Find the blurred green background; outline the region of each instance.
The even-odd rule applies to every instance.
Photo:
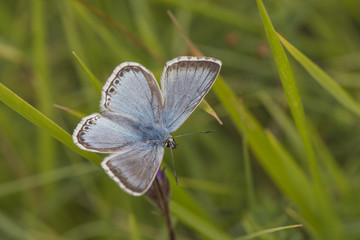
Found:
[[[100,93],[72,55],[73,50],[94,75],[103,84],[118,64],[125,61],[137,61],[151,70],[159,80],[165,62],[177,56],[193,54],[165,11],[171,10],[186,34],[204,55],[220,59],[223,64],[221,76],[206,99],[222,120],[223,126],[201,109],[196,110],[176,134],[216,129],[216,133],[185,137],[178,140],[179,147],[174,153],[179,183],[176,187],[172,172],[170,153],[166,152],[163,163],[167,170],[172,189],[170,206],[177,239],[332,239],[360,239],[360,128],[358,100],[360,96],[360,2],[355,0],[264,1],[265,6],[276,31],[321,68],[317,69],[312,62],[305,64],[287,53],[296,84],[284,90],[278,74],[292,75],[288,68],[282,72],[279,67],[286,65],[279,49],[270,48],[264,29],[271,30],[260,15],[261,1],[167,0],[86,0],[89,6],[78,0],[2,1],[0,8],[0,100],[0,123],[0,239],[167,239],[166,225],[162,216],[144,197],[132,197],[120,190],[94,162],[99,162],[99,157],[82,153],[84,157],[73,151],[70,136],[63,133],[44,119],[40,120],[32,109],[9,95],[3,84],[70,134],[81,119],[78,115],[56,108],[55,104],[86,114],[98,112]],[[304,226],[254,236],[250,234],[299,223]],[[288,103],[298,92],[307,118],[301,118],[302,106]],[[330,82],[320,73],[325,72],[331,76]],[[340,85],[331,89],[335,81]],[[304,125],[307,135],[300,129]],[[36,127],[29,120],[41,127]]]

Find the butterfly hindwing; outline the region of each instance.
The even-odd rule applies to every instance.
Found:
[[[139,143],[130,150],[122,153],[115,153],[105,158],[101,165],[109,176],[123,189],[129,194],[137,196],[141,195],[148,190],[152,183],[160,166],[164,152],[164,147],[157,145],[152,145]]]

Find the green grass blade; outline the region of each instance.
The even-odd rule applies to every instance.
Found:
[[[320,179],[318,173],[318,168],[315,157],[307,126],[306,125],[306,119],[304,111],[298,91],[294,78],[290,64],[278,38],[275,31],[270,19],[263,4],[261,0],[257,0],[257,2],[261,17],[262,18],[266,34],[279,74],[284,90],[286,94],[289,106],[295,122],[297,128],[303,140],[312,176],[314,181],[320,186]]]
[[[91,28],[98,36],[102,41],[105,46],[107,46],[114,55],[118,55],[117,59],[121,61],[127,60],[125,58],[133,60],[138,60],[138,55],[137,57],[133,50],[123,43],[122,39],[117,39],[111,31],[100,21],[89,12],[80,5],[75,2],[71,2],[71,7],[72,5],[74,11],[83,27]],[[84,56],[81,51],[81,56]],[[66,19],[63,20],[66,21]]]
[[[276,183],[278,187],[284,191],[302,210],[304,214],[309,214],[312,210],[312,203],[308,198],[308,196],[311,192],[311,185],[304,173],[292,157],[281,145],[275,138],[268,138],[269,133],[265,131],[243,105],[233,103],[238,112],[243,116],[244,122],[243,124],[245,128],[243,130],[247,135],[249,143],[252,148],[252,150],[256,155],[262,164]]]
[[[187,225],[204,236],[207,239],[211,239],[216,240],[220,239],[224,240],[228,239],[232,239],[231,237],[224,232],[220,230],[215,226],[208,222],[204,219],[196,215],[191,211],[180,204],[174,201],[170,201],[170,210],[172,214],[178,218]]]
[[[304,150],[304,146],[302,141],[296,128],[291,120],[286,114],[272,99],[269,94],[264,91],[258,93],[258,97],[263,105],[264,105],[273,118],[277,123],[279,127],[283,130],[286,135],[288,140],[291,144],[299,157],[302,157],[303,155]],[[303,160],[303,158],[300,159]]]
[[[54,229],[52,224],[47,220],[46,219],[42,219],[38,214],[35,214],[24,209],[23,216],[25,220],[26,218],[26,223],[21,222],[20,224],[28,231],[28,234],[31,234],[35,236],[37,240],[49,240],[47,239],[56,240],[68,240],[58,235],[60,234]]]
[[[34,176],[26,177],[16,180],[9,182],[7,182],[0,184],[0,198],[16,193],[27,190],[31,188],[42,186],[47,184],[65,179],[68,179],[72,177],[89,173],[93,172],[96,168],[92,165],[81,163],[82,164],[73,165],[56,169],[54,170],[45,172]]]
[[[208,219],[208,221],[212,221],[212,215],[207,212],[205,207],[196,200],[183,186],[184,185],[177,185],[175,181],[171,181],[171,179],[175,179],[175,177],[172,172],[168,171],[166,173],[168,176],[170,185],[171,193],[171,199],[175,199],[188,209],[195,215],[199,216],[201,218]]]
[[[100,82],[95,76],[87,67],[77,54],[76,54],[74,50],[72,53],[75,58],[75,59],[77,62],[81,67],[89,78],[91,82],[100,94],[102,89],[102,84]]]
[[[80,149],[73,143],[71,135],[36,109],[30,105],[6,87],[0,83],[0,100],[10,107],[12,109],[37,126],[43,129],[56,139],[76,152],[82,156],[95,163],[98,164],[103,160],[99,156],[94,153],[87,152]]]
[[[31,23],[33,40],[32,43],[32,59],[35,84],[35,88],[37,100],[36,106],[38,106],[39,110],[49,117],[52,117],[53,110],[52,103],[53,103],[52,96],[53,98],[52,89],[50,83],[49,62],[47,58],[46,44],[47,30],[45,26],[46,19],[44,11],[47,1],[40,0],[32,2],[31,9],[31,13],[32,19]],[[47,171],[53,169],[56,161],[54,147],[54,141],[44,131],[39,131],[38,136],[39,139],[37,149],[38,147],[38,162],[35,164],[43,171]],[[46,191],[53,191],[53,186],[48,186]],[[48,192],[49,196],[52,192]]]
[[[284,38],[279,34],[277,34],[281,42],[290,53],[308,72],[317,82],[345,107],[354,113],[360,116],[360,107],[359,103],[352,98],[339,84],[318,66],[302,53],[291,44]]]
[[[331,188],[337,189],[342,197],[347,197],[351,193],[351,189],[348,181],[340,165],[333,156],[328,148],[323,141],[319,133],[318,134],[313,126],[312,131],[314,136],[313,140],[317,155],[319,156],[319,162],[324,168],[323,172],[329,176],[329,180],[326,182],[330,182]]]
[[[34,38],[33,44],[32,48],[33,48],[32,60],[35,76],[36,86],[38,101],[39,109],[46,114],[51,114],[52,110],[52,92],[49,86],[49,80],[50,78],[46,48],[45,49],[46,44],[45,43],[46,39],[45,24],[44,9],[45,1],[41,0],[39,1],[32,2],[32,34]]]
[[[20,65],[24,63],[28,64],[28,60],[26,55],[18,49],[15,47],[8,44],[7,44],[0,39],[0,58],[2,58],[14,63]]]
[[[75,50],[77,54],[81,55],[83,57],[89,55],[89,53],[86,49],[86,45],[82,43],[81,35],[78,30],[79,26],[78,20],[75,15],[72,5],[73,5],[72,1],[60,1],[62,2],[57,2],[59,9],[63,14],[61,14],[61,21],[63,29],[63,34],[65,39],[68,46],[68,53],[72,52]],[[83,88],[84,96],[86,96],[86,99],[90,99],[94,92],[92,88],[87,88],[84,86],[88,86],[88,78],[86,78],[83,70],[76,64],[74,64],[75,69],[78,77],[81,81]],[[97,89],[96,85],[95,86]]]
[[[0,232],[2,237],[6,236],[11,237],[8,239],[17,239],[21,240],[25,239],[34,240],[38,240],[38,238],[31,234],[24,228],[18,225],[18,221],[15,221],[11,219],[7,216],[1,210],[0,212]]]
[[[247,196],[247,203],[249,208],[253,209],[253,208],[256,203],[254,187],[253,179],[252,174],[251,161],[250,161],[248,145],[247,131],[244,131],[242,135],[242,147],[244,162],[244,178],[246,186]],[[242,129],[246,128],[244,119],[242,119],[242,125],[243,123]]]
[[[202,109],[216,119],[221,126],[223,123],[216,113],[206,100],[204,100],[206,99],[202,100],[199,106]]]
[[[317,131],[309,124],[308,125],[311,129],[313,143],[320,161],[319,164],[321,165],[322,173],[327,174],[332,177],[328,180],[332,182],[331,187],[336,186],[337,188],[343,195],[349,192],[349,187],[345,177],[336,161],[331,154],[325,145],[322,141],[319,134],[315,132]],[[260,92],[258,95],[259,99],[269,112],[274,120],[276,121],[278,126],[283,129],[283,130],[297,154],[300,158],[303,154],[304,149],[302,142],[298,133],[295,127],[285,113],[280,109],[266,92]]]
[[[124,25],[119,23],[103,12],[99,9],[89,4],[82,0],[78,0],[76,4],[80,3],[82,6],[75,6],[78,11],[84,18],[86,20],[92,25],[94,29],[98,31],[101,38],[102,38],[106,41],[114,42],[115,40],[107,30],[104,24],[100,23],[99,25],[97,19],[93,19],[89,14],[83,11],[83,7],[86,8],[106,22],[108,26],[109,25],[113,27],[117,30],[133,43],[137,50],[142,50],[159,62],[163,62],[162,56],[155,51],[151,47],[149,48],[129,30]],[[123,47],[115,45],[116,46],[107,45],[119,49],[121,49],[120,53],[124,56],[128,56],[126,60],[131,59],[138,59],[139,56],[136,55],[135,51],[131,51],[126,45]],[[119,39],[116,40],[119,41]]]
[[[134,19],[137,25],[138,31],[141,37],[143,43],[147,49],[151,49],[152,52],[156,52],[161,58],[165,55],[163,46],[159,40],[158,35],[154,30],[153,24],[154,20],[151,14],[149,3],[144,0],[133,0],[129,2],[132,8]]]
[[[308,197],[311,192],[311,186],[303,171],[299,167],[291,156],[283,150],[284,154],[281,154],[275,149],[262,128],[251,113],[247,110],[245,106],[241,105],[235,95],[220,76],[215,83],[213,88],[216,94],[229,114],[232,121],[239,133],[246,131],[246,134],[250,148],[262,165],[279,188],[294,202],[302,209],[303,214],[310,214],[313,202]]]
[[[232,195],[232,193],[233,189],[230,187],[220,183],[203,180],[195,179],[191,178],[181,177],[181,182],[184,187],[184,188],[197,190],[198,191],[202,191],[215,194],[228,195]]]
[[[231,90],[220,76],[214,86],[214,90],[230,115],[233,122],[239,132],[246,132],[250,147],[264,168],[276,184],[299,208],[301,213],[309,224],[304,224],[307,227],[316,229],[314,235],[318,235],[335,239],[339,234],[341,227],[334,213],[334,209],[329,206],[328,199],[324,200],[324,196],[319,196],[317,189],[312,186],[305,174],[292,158],[275,138],[268,133],[266,134],[259,124],[246,108],[240,104]],[[245,124],[241,123],[245,120]]]
[[[172,0],[150,0],[160,3],[168,4],[176,7],[183,8],[213,19],[217,21],[225,23],[229,25],[234,26],[240,29],[249,33],[258,35],[260,28],[260,26],[257,21],[245,15],[241,15],[234,11],[224,8],[220,4],[216,5],[211,3],[213,2],[205,1],[183,0],[182,1]]]
[[[308,221],[311,221],[312,225],[322,238],[331,239],[338,239],[341,229],[338,218],[335,213],[329,197],[325,191],[319,175],[319,171],[312,145],[310,137],[310,132],[307,126],[307,122],[296,84],[294,78],[289,62],[279,40],[269,17],[261,0],[257,0],[257,3],[264,26],[266,34],[279,74],[284,90],[286,94],[289,106],[295,122],[295,124],[302,138],[304,145],[311,173],[315,184],[312,188],[313,202],[318,207],[307,216],[305,216]],[[319,216],[322,219],[319,223]]]
[[[294,224],[296,225],[291,225],[287,226],[279,227],[268,229],[254,233],[249,234],[245,236],[236,238],[235,240],[247,240],[255,238],[263,235],[280,231],[288,229],[296,228],[301,227],[303,226],[300,224]]]
[[[86,117],[87,115],[81,112],[65,107],[60,105],[54,104],[54,108],[55,107],[72,115],[75,116],[80,119]]]
[[[129,227],[131,235],[131,239],[134,240],[141,240],[141,238],[137,222],[134,214],[132,213],[130,213],[129,216]]]

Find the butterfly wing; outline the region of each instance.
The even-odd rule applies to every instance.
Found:
[[[134,146],[121,153],[115,153],[105,158],[101,164],[106,173],[125,191],[130,194],[136,196],[140,196],[148,190],[152,183],[160,166],[164,152],[164,148],[159,145],[139,143]]]
[[[200,103],[212,86],[218,75],[221,67],[221,63],[219,60],[207,57],[178,57],[168,62],[164,68],[163,74],[161,78],[161,85],[164,98],[164,108],[162,114],[162,120],[164,125],[168,128],[170,133],[174,132],[190,115]]]
[[[107,111],[128,114],[146,123],[158,122],[159,120],[163,105],[163,98],[157,82],[152,73],[138,63],[129,62],[125,62],[116,67],[111,76],[109,77],[102,90],[102,97],[100,103],[101,110],[105,112]]]
[[[138,63],[126,62],[117,66],[103,87],[100,105],[103,114],[93,114],[82,119],[73,133],[73,137],[74,143],[84,150],[108,153],[121,151],[123,147],[141,141],[144,133],[139,130],[140,126],[148,126],[160,120],[160,116],[163,106],[163,98],[159,87],[152,73]]]
[[[121,115],[123,114],[108,113],[100,114],[96,113],[83,118],[74,131],[73,136],[73,142],[82,149],[89,151],[106,153],[119,152],[123,151],[124,148],[132,145],[141,140],[141,133],[138,127],[142,125],[138,120],[129,116]]]

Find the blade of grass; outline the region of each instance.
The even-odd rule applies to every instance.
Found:
[[[187,46],[183,39],[178,37],[178,29],[174,28],[172,29],[171,30],[171,46],[169,51],[169,55],[172,56],[183,55],[181,54],[187,51]],[[177,16],[177,19],[181,25],[182,29],[187,33],[189,33],[191,29],[193,17],[193,13],[186,10],[187,9],[182,9],[178,8],[173,10],[175,15]]]
[[[331,239],[338,239],[341,229],[339,222],[329,197],[325,191],[319,175],[318,168],[310,137],[310,133],[307,124],[306,118],[294,78],[290,64],[283,49],[273,26],[264,6],[261,0],[257,0],[257,3],[264,26],[266,35],[277,67],[282,84],[287,97],[289,106],[295,122],[295,124],[302,138],[304,145],[312,177],[315,184],[313,188],[312,194],[314,194],[314,205],[318,208],[311,215],[307,216],[307,220],[312,222],[322,238]]]
[[[275,138],[268,133],[265,135],[264,131],[260,126],[255,119],[243,105],[239,105],[231,90],[220,76],[214,86],[215,92],[229,113],[232,120],[239,132],[247,131],[249,145],[256,156],[265,169],[276,184],[300,209],[301,213],[308,222],[305,226],[309,227],[314,236],[321,236],[323,234],[328,237],[329,233],[329,224],[333,228],[330,234],[335,234],[334,239],[338,236],[340,225],[332,210],[324,213],[321,208],[323,208],[321,199],[317,204],[318,199],[311,184],[307,179],[305,174],[291,157]],[[244,125],[241,121],[243,120],[247,122]],[[319,231],[326,231],[321,234]],[[312,228],[316,228],[315,233]]]
[[[72,9],[73,9],[79,18],[79,22],[86,30],[91,27],[91,33],[96,33],[99,37],[114,55],[116,55],[116,60],[129,60],[129,59],[138,61],[140,55],[135,50],[139,51],[142,48],[138,48],[137,44],[132,41],[134,39],[130,38],[131,44],[136,46],[133,48],[129,48],[129,44],[127,39],[120,39],[115,36],[111,28],[110,29],[102,22],[98,20],[97,16],[95,16],[81,5],[76,2],[71,2]],[[80,20],[84,20],[86,24],[85,24]],[[81,56],[85,56],[82,53]],[[123,35],[127,37],[127,35]]]
[[[209,193],[225,195],[232,195],[232,193],[233,189],[223,184],[220,184],[216,182],[212,182],[204,180],[195,179],[191,178],[181,177],[182,186],[189,189],[193,189],[199,191],[204,191]]]
[[[197,215],[199,218],[208,219],[208,221],[214,221],[213,216],[211,216],[204,206],[195,199],[183,186],[184,185],[177,185],[175,181],[169,181],[170,185],[171,193],[171,199],[175,199],[193,213],[191,214]],[[172,172],[168,171],[166,173],[169,179],[175,179],[175,177]]]
[[[30,105],[10,90],[0,83],[0,100],[10,107],[12,109],[18,113],[38,127],[43,129],[56,139],[73,150],[80,155],[93,162],[99,165],[102,160],[97,154],[85,151],[80,149],[73,143],[72,138],[65,130],[52,121],[39,111]]]
[[[205,99],[200,103],[199,107],[212,116],[217,120],[220,125],[223,125],[223,123],[216,113],[213,109],[208,103]]]
[[[52,102],[53,104],[52,95],[53,95],[49,80],[50,80],[49,65],[47,57],[46,45],[47,29],[45,24],[46,18],[44,11],[47,1],[40,0],[32,2],[31,8],[32,18],[31,25],[32,29],[33,43],[32,49],[33,51],[32,56],[33,70],[35,78],[34,78],[37,101],[36,105],[37,105],[40,111],[51,118],[53,114]],[[46,132],[39,130],[38,133],[37,150],[38,148],[36,165],[40,171],[49,171],[54,168],[56,160],[54,148],[54,141]],[[47,185],[44,190],[44,192],[48,197],[52,195],[56,185]]]
[[[177,7],[183,8],[202,15],[213,19],[217,21],[225,23],[238,28],[244,31],[255,35],[259,35],[260,26],[257,21],[245,15],[238,14],[237,12],[221,7],[221,5],[216,5],[211,2],[205,1],[181,0],[183,1],[171,0],[151,0],[151,1],[168,4]]]
[[[0,57],[16,64],[20,65],[25,63],[28,64],[28,60],[26,55],[18,49],[15,47],[8,44],[0,40]]]
[[[149,48],[140,40],[127,29],[122,25],[117,22],[107,15],[98,9],[89,4],[82,0],[77,0],[79,3],[105,21],[111,26],[112,26],[120,32],[125,36],[136,46],[148,53],[154,59],[158,61],[159,62],[163,62],[163,57],[151,48]]]
[[[318,173],[318,168],[312,146],[307,126],[306,125],[306,119],[304,111],[298,91],[294,78],[290,64],[282,47],[278,39],[273,26],[264,6],[261,0],[257,0],[257,2],[261,17],[263,21],[264,26],[267,38],[274,57],[274,58],[279,74],[288,102],[289,106],[295,122],[295,124],[302,138],[307,156],[311,172],[313,179],[317,185],[321,185],[320,179]]]
[[[63,34],[69,48],[68,51],[69,53],[75,50],[79,55],[83,56],[83,57],[90,53],[84,49],[87,47],[82,43],[81,36],[78,30],[80,24],[77,19],[73,10],[71,1],[59,1],[55,3],[57,3],[59,10],[62,14],[60,14],[61,18],[61,21],[63,29]],[[78,77],[81,81],[83,87],[82,92],[84,93],[85,99],[91,99],[91,96],[93,96],[94,92],[92,88],[86,88],[85,86],[88,86],[88,79],[83,73],[84,71],[78,65],[73,62]]]
[[[102,84],[100,82],[95,76],[87,67],[77,54],[76,54],[74,50],[72,53],[75,58],[75,59],[77,62],[81,67],[89,78],[91,82],[100,94],[102,89]]]
[[[236,121],[235,125],[239,131],[246,132],[250,147],[264,167],[268,172],[279,188],[287,194],[300,208],[304,214],[309,215],[313,210],[313,203],[307,198],[311,192],[311,186],[305,174],[288,153],[281,146],[281,152],[279,149],[281,145],[274,137],[271,142],[265,131],[247,109],[235,99],[231,100],[234,113],[234,117]],[[279,147],[275,149],[273,141]]]
[[[133,0],[128,3],[132,6],[132,11],[137,27],[139,33],[141,37],[142,42],[146,47],[147,49],[151,49],[151,51],[156,53],[157,56],[164,56],[164,50],[161,43],[158,38],[158,34],[154,30],[153,23],[154,25],[154,20],[151,14],[151,10],[149,4],[144,0]]]
[[[185,223],[190,227],[201,234],[208,239],[212,239],[216,240],[220,239],[224,240],[228,239],[232,239],[231,237],[224,232],[220,230],[215,226],[208,222],[204,219],[199,217],[199,216],[194,214],[194,213],[180,204],[172,200],[170,203],[170,209],[171,213],[181,220],[181,221]]]
[[[28,212],[25,208],[23,211],[24,220],[25,219],[28,221],[25,223],[21,223],[21,225],[25,227],[29,233],[36,237],[36,239],[41,240],[49,240],[47,239],[56,240],[67,240],[62,237],[59,236],[57,232],[53,227],[48,220],[44,219],[42,219],[39,215],[32,212]]]
[[[357,23],[357,25],[360,25],[360,15],[358,14],[358,10],[360,7],[360,2],[355,0],[344,0],[340,2],[345,6],[348,11],[352,16],[353,18]]]
[[[351,193],[351,189],[346,177],[339,164],[333,156],[323,141],[320,135],[312,125],[312,130],[314,138],[313,137],[313,142],[320,161],[324,167],[324,171],[323,172],[327,174],[331,183],[331,188],[334,188],[339,191],[340,195],[343,197],[347,197]]]
[[[282,128],[289,141],[293,147],[294,151],[295,149],[298,157],[299,156],[300,160],[306,160],[303,158],[304,146],[304,145],[302,141],[296,128],[288,117],[285,113],[272,99],[269,94],[264,91],[261,92],[257,94],[257,95],[261,102],[265,107],[271,115],[273,119],[277,122],[279,127]]]
[[[25,239],[34,240],[38,240],[38,238],[31,234],[24,228],[18,225],[18,222],[11,219],[4,213],[0,210],[0,232],[2,232],[1,236],[7,236],[11,238],[9,239],[17,239],[21,240]]]
[[[169,10],[168,9],[167,13],[172,21],[175,27],[181,35],[185,41],[188,47],[190,52],[195,56],[203,56],[202,54],[191,41],[187,36],[177,20],[173,13]]]
[[[337,188],[343,195],[349,192],[349,187],[347,183],[346,179],[336,161],[331,154],[321,139],[319,135],[309,122],[307,126],[311,127],[311,131],[313,138],[313,143],[319,158],[325,167],[324,173],[328,174],[332,179],[328,179],[334,183],[330,186],[336,186]],[[266,92],[260,92],[258,95],[259,98],[268,111],[285,133],[297,152],[299,156],[302,156],[303,151],[303,145],[297,131],[293,124],[279,107],[275,103],[271,98]]]
[[[129,227],[131,235],[131,239],[134,240],[141,240],[140,232],[139,231],[137,222],[134,214],[132,213],[130,213],[129,216]]]
[[[82,164],[73,165],[56,169],[32,176],[19,179],[13,181],[0,184],[0,198],[23,191],[27,190],[31,188],[42,186],[47,184],[76,176],[85,174],[90,173],[97,169],[97,168],[92,165],[81,163]]]
[[[64,111],[77,117],[80,119],[85,117],[86,115],[78,111],[71,109],[70,109],[66,107],[55,104],[54,103],[54,107],[55,107]]]
[[[244,172],[245,180],[247,195],[247,199],[249,208],[252,209],[256,203],[253,180],[252,176],[251,161],[250,163],[248,144],[247,132],[245,130],[242,135],[242,146],[244,162]],[[244,119],[242,119],[242,125],[243,123],[242,129],[246,128]]]
[[[339,84],[318,66],[302,53],[291,44],[287,40],[277,33],[277,35],[281,42],[290,53],[308,72],[317,82],[345,107],[354,113],[360,116],[360,107],[359,103],[352,98]]]
[[[303,227],[302,226],[301,224],[294,224],[296,225],[292,225],[279,227],[268,229],[261,231],[249,234],[248,235],[236,238],[234,239],[237,240],[247,240],[255,238],[263,235],[280,231],[288,229]]]

